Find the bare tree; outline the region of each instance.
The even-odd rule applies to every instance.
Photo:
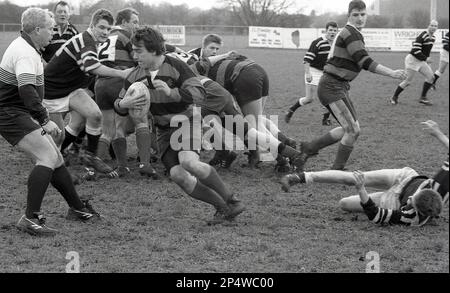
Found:
[[[277,15],[281,13],[286,11],[286,9],[293,5],[293,0],[222,0],[233,12],[241,21],[243,25],[250,26],[254,25],[257,26],[265,26],[273,24]]]

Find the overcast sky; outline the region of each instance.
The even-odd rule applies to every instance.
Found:
[[[303,13],[309,13],[313,9],[317,11],[317,13],[332,12],[342,13],[346,11],[348,3],[351,1],[349,0],[296,0],[294,6],[288,12],[297,12],[298,10],[304,8]],[[176,5],[177,4],[187,3],[190,8],[197,7],[203,9],[209,9],[212,7],[218,7],[221,5],[219,0],[172,0],[166,1]],[[10,2],[23,6],[40,4],[44,4],[50,2],[49,0],[10,0]],[[165,2],[162,0],[144,0],[144,2],[150,3],[154,3]],[[70,0],[66,2],[86,1],[91,2],[96,0]],[[374,0],[366,0],[366,4],[369,5]]]

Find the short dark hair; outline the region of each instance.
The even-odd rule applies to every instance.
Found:
[[[415,204],[417,209],[419,213],[425,216],[429,216],[434,217],[439,215],[442,211],[443,206],[442,199],[439,193],[431,189],[423,189],[416,195],[415,200]]]
[[[94,12],[94,13],[91,20],[91,27],[92,25],[95,26],[101,19],[105,20],[111,25],[115,24],[114,23],[114,18],[112,14],[109,10],[105,9],[99,9]]]
[[[60,1],[58,2],[54,5],[53,10],[55,12],[58,6],[68,6],[70,9],[70,5],[65,1]]]
[[[338,28],[338,24],[336,22],[332,21],[331,21],[326,24],[326,29],[327,31],[329,27],[333,27]]]
[[[135,9],[131,8],[124,8],[117,13],[116,20],[116,25],[121,25],[124,20],[127,22],[129,22],[131,18],[132,15],[134,14],[138,16],[139,14]]]
[[[360,0],[353,0],[349,3],[348,12],[349,17],[350,15],[352,10],[356,9],[359,10],[364,10],[366,9],[366,5],[364,1]]]
[[[222,45],[223,42],[221,37],[219,35],[215,34],[209,34],[205,36],[202,41],[202,46],[205,47],[210,44],[212,43],[216,43]]]
[[[136,30],[131,39],[131,43],[136,46],[140,46],[141,41],[148,52],[153,52],[159,56],[166,52],[165,41],[164,37],[158,30],[153,28],[149,26],[144,26]]]

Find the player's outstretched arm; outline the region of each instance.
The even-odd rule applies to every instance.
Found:
[[[359,171],[354,171],[353,173],[355,180],[355,186],[359,194],[361,201],[362,204],[366,204],[369,200],[369,197],[367,192],[365,188],[365,180],[363,172]]]
[[[423,130],[430,134],[432,136],[437,138],[447,149],[448,151],[449,147],[449,138],[442,132],[437,123],[431,120],[429,120],[425,122],[421,122],[421,125],[424,126]]]
[[[124,79],[125,79],[130,72],[131,71],[130,69],[124,70],[119,70],[115,69],[102,65],[101,65],[90,71],[92,74],[104,77],[118,77]]]
[[[400,79],[403,80],[407,78],[406,72],[403,70],[392,70],[392,69],[387,67],[380,64],[378,64],[374,72],[378,74],[391,77],[396,79]]]

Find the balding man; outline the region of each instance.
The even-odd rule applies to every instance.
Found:
[[[417,72],[421,73],[425,77],[425,81],[419,103],[429,106],[433,104],[426,96],[428,90],[432,87],[434,79],[434,74],[429,64],[431,61],[430,54],[436,39],[434,35],[438,28],[438,23],[436,20],[432,20],[427,30],[423,31],[416,39],[413,43],[413,47],[405,59],[405,67],[407,75],[407,79],[401,82],[397,88],[391,100],[391,105],[397,105],[400,93],[411,84]]]
[[[54,22],[52,14],[46,10],[38,8],[28,8],[21,16],[22,34],[9,45],[4,54],[0,66],[0,135],[13,146],[17,146],[35,161],[35,165],[28,179],[28,187],[26,211],[17,224],[19,229],[33,235],[48,236],[56,234],[56,230],[46,226],[45,219],[40,211],[42,201],[49,184],[59,191],[70,207],[67,218],[87,221],[98,215],[87,202],[82,202],[74,187],[71,176],[66,168],[62,157],[51,136],[58,137],[62,132],[55,123],[50,121],[47,110],[42,104],[44,92],[44,70],[40,53],[43,48],[48,45],[52,38]]]

